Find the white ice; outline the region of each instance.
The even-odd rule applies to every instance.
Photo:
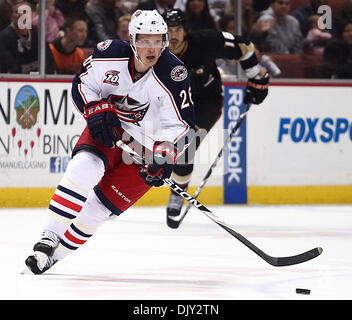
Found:
[[[132,207],[122,215],[106,222],[86,244],[41,275],[19,274],[24,268],[24,260],[31,252],[33,245],[39,238],[45,215],[45,209],[0,209],[0,256],[0,299],[113,299],[126,300],[147,299],[156,300],[161,299],[264,300],[319,299],[351,299],[352,273],[351,237],[352,233],[352,206],[344,205],[309,206],[235,206],[210,206],[208,208],[269,255],[276,256],[294,255],[316,247],[322,247],[324,251],[319,257],[305,263],[287,267],[274,267],[268,264],[198,210],[192,208],[179,229],[173,230],[166,226],[165,207]],[[311,289],[311,295],[296,294],[295,288]]]

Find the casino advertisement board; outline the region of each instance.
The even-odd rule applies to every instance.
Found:
[[[12,81],[8,82],[0,82],[0,188],[9,187],[50,187],[56,184],[64,172],[71,157],[72,150],[84,126],[73,115],[70,104],[70,83],[66,82]]]

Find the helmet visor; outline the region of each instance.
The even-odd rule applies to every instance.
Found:
[[[155,37],[155,35],[152,36],[154,37],[141,37],[137,36],[137,38],[135,42],[135,46],[141,48],[165,48],[163,47],[167,46],[167,38],[165,34],[160,34],[161,37]]]

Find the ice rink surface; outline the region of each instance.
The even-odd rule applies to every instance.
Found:
[[[166,226],[165,207],[132,207],[121,216],[107,221],[85,245],[55,265],[43,275],[24,275],[19,273],[24,269],[24,260],[31,252],[33,245],[39,238],[45,215],[45,209],[0,209],[1,232],[0,237],[0,300],[72,299],[81,300],[141,300],[297,300],[350,300],[352,296],[352,205],[327,206],[210,206],[211,210],[266,253],[273,256],[295,255],[316,247],[322,247],[324,251],[319,257],[302,264],[286,267],[272,267],[195,208],[190,211],[179,229],[173,230]],[[311,289],[311,295],[296,294],[296,288]]]

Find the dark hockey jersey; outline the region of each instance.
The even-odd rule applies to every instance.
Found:
[[[211,98],[222,93],[222,86],[220,74],[217,68],[216,59],[221,58],[238,60],[245,71],[255,67],[257,72],[259,72],[257,59],[254,52],[254,48],[253,44],[246,42],[240,37],[227,34],[232,40],[225,39],[226,33],[217,31],[204,29],[196,32],[192,32],[187,35],[187,44],[184,51],[177,55],[184,64],[191,74],[192,90],[195,104],[198,99],[202,99]]]

